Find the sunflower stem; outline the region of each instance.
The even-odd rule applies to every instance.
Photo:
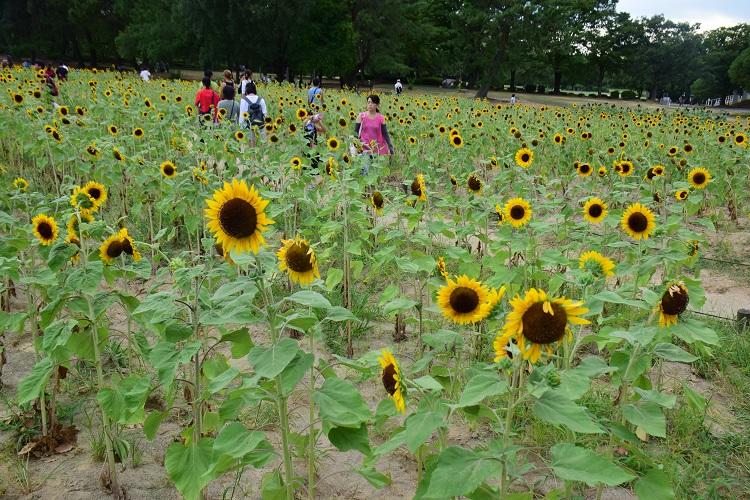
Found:
[[[523,363],[518,355],[514,361],[513,371],[511,375],[511,381],[507,407],[505,417],[503,433],[503,452],[508,446],[513,418],[516,392],[520,389],[520,374]],[[500,499],[505,498],[509,484],[505,461],[504,459],[501,463],[500,490]]]
[[[33,295],[31,285],[29,285],[28,296],[28,306],[31,323],[30,328],[34,350],[34,358],[36,363],[38,361],[40,356],[37,341],[37,331],[38,327],[37,318],[36,302]],[[42,434],[45,438],[48,434],[46,398],[46,384],[42,389],[39,399],[41,416]]]
[[[314,343],[314,332],[310,331],[308,334],[309,348],[310,352],[313,356],[313,363],[310,368],[309,409],[309,440],[308,463],[308,496],[311,500],[315,498],[315,450],[317,438],[315,431],[315,408],[313,396],[315,389]],[[311,307],[308,312],[312,313]]]

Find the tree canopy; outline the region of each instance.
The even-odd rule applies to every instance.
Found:
[[[447,77],[459,79],[479,89],[480,96],[503,84],[556,91],[574,86],[602,91],[611,88],[647,91],[653,96],[694,92],[698,97],[717,96],[748,87],[747,73],[750,25],[742,24],[701,33],[699,24],[676,23],[661,16],[637,19],[616,10],[616,0],[418,0],[407,2],[396,0],[269,0],[261,1],[237,0],[0,0],[0,52],[16,57],[94,65],[114,64],[132,66],[162,62],[190,68],[246,67],[274,74],[279,80],[314,74],[341,77],[342,83],[356,80],[399,77],[408,82],[435,83]]]

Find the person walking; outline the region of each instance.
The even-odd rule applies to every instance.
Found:
[[[218,102],[217,109],[217,118],[219,122],[230,123],[237,123],[239,115],[240,108],[239,104],[235,101],[235,89],[233,85],[225,85],[222,90],[222,99]]]
[[[400,95],[403,91],[403,86],[399,78],[397,80],[394,86],[395,91],[396,95]]]
[[[373,159],[375,155],[390,155],[394,153],[394,148],[390,138],[384,116],[379,111],[380,100],[378,95],[372,94],[367,99],[367,110],[358,114],[355,124],[355,131],[363,148],[363,154],[369,155],[362,168],[361,174],[366,175],[369,170],[369,160]]]
[[[140,72],[139,75],[141,79],[145,82],[149,81],[151,77],[151,74],[147,67],[144,66]]]
[[[267,108],[265,99],[257,95],[257,90],[256,85],[253,81],[246,83],[245,90],[245,95],[241,98],[239,113],[239,124],[250,130],[249,136],[249,142],[253,148],[256,144],[256,130],[257,128],[262,139],[265,140],[264,120],[267,113]]]
[[[239,92],[240,97],[244,95],[245,91],[246,84],[253,81],[253,72],[250,70],[245,70],[240,80],[239,89],[238,94]]]
[[[315,104],[321,109],[324,102],[323,88],[322,90],[321,85],[320,79],[316,77],[312,82],[312,87],[308,91],[308,104],[311,105]]]
[[[231,70],[227,69],[225,69],[223,73],[223,79],[220,85],[220,90],[223,90],[224,87],[228,85],[234,86],[234,82],[233,77]]]
[[[203,77],[202,82],[203,88],[197,92],[195,99],[195,104],[198,108],[198,117],[200,122],[203,123],[203,120],[207,120],[204,116],[210,113],[213,113],[213,120],[216,116],[216,110],[219,100],[219,96],[211,87],[211,81],[210,77]]]

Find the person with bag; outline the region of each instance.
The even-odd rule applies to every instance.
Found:
[[[198,115],[199,123],[203,124],[205,122],[212,121],[216,116],[216,110],[219,100],[218,95],[211,87],[211,82],[210,77],[204,77],[202,81],[204,87],[196,93],[195,104],[198,108]],[[214,113],[212,117],[206,118],[210,113]]]
[[[231,85],[225,85],[222,90],[222,100],[219,101],[217,107],[217,117],[219,122],[237,123],[238,121],[240,105],[234,100],[235,94],[235,88]]]
[[[369,160],[373,159],[375,155],[390,155],[394,153],[394,148],[387,130],[387,126],[385,122],[385,117],[379,113],[379,108],[380,100],[378,95],[373,94],[367,97],[367,111],[360,113],[357,118],[355,124],[355,130],[363,149],[363,154],[368,155],[362,170],[362,175],[366,175],[369,170]]]
[[[256,142],[256,135],[255,130],[258,129],[262,139],[265,140],[264,120],[267,113],[266,101],[261,97],[257,95],[257,89],[255,83],[251,81],[245,85],[245,94],[240,102],[239,119],[239,125],[251,130],[249,141],[251,146],[255,146]]]
[[[316,77],[312,81],[312,87],[308,91],[308,95],[307,99],[310,106],[316,106],[316,109],[321,110],[324,102],[323,88],[322,90],[321,85],[320,79]]]

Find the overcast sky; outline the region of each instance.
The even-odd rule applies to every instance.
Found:
[[[706,31],[722,26],[729,26],[740,23],[750,23],[750,0],[631,0],[619,0],[617,8],[620,11],[629,12],[632,17],[653,16],[661,13],[667,18],[674,21],[683,21],[693,23],[701,22],[701,31]]]

